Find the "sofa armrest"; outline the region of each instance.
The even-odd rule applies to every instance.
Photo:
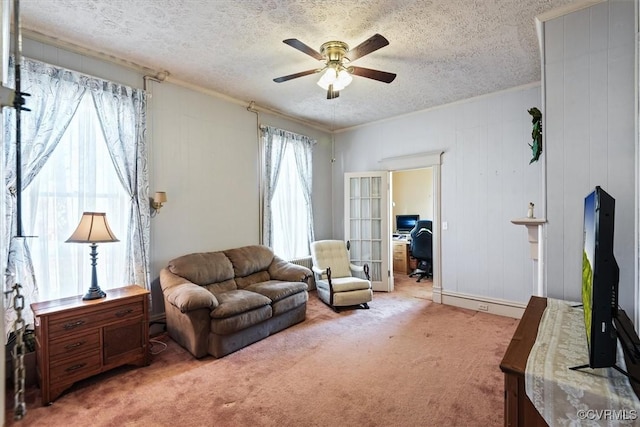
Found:
[[[178,308],[183,313],[200,309],[205,308],[212,310],[219,305],[218,301],[214,295],[206,289],[170,272],[166,267],[160,271],[160,284],[166,301]]]
[[[295,282],[306,281],[312,274],[311,270],[303,266],[291,263],[282,259],[275,255],[274,258],[268,269],[269,274],[271,279]]]

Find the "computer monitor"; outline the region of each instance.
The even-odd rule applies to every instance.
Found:
[[[405,214],[403,215],[396,215],[396,232],[400,234],[408,234],[415,227],[416,223],[421,217],[417,214]]]

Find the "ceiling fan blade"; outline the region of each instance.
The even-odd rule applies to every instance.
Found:
[[[351,62],[357,59],[388,45],[389,41],[383,36],[379,34],[374,35],[346,53],[345,57],[349,59]]]
[[[330,84],[327,91],[327,99],[334,99],[338,97],[339,97],[339,91],[333,89],[333,84]]]
[[[314,69],[312,70],[308,70],[301,72],[284,76],[272,79],[275,80],[273,81],[279,83],[284,82],[290,80],[308,75],[317,73],[321,71],[321,69]]]
[[[284,43],[318,60],[323,60],[324,58],[319,52],[297,39],[293,38],[289,39],[283,40],[283,44]]]
[[[359,67],[352,67],[354,66],[348,68],[348,71],[353,74],[359,76],[387,83],[391,83],[395,78],[397,74],[367,68]]]

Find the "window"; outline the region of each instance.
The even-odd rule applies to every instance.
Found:
[[[127,227],[131,213],[129,197],[119,180],[107,148],[91,95],[87,93],[83,97],[75,114],[62,138],[40,172],[23,192],[23,222],[25,234],[38,236],[29,240],[29,247],[34,267],[39,299],[46,300],[75,295],[84,294],[91,284],[90,248],[88,244],[64,243],[77,227],[83,211],[106,212],[109,225],[120,242],[98,244],[98,283],[103,290],[124,285],[127,281],[125,274],[125,247]]]
[[[272,248],[275,254],[287,260],[310,256],[310,244],[313,240],[313,222],[311,196],[312,168],[311,166],[313,141],[308,137],[269,127],[262,128],[264,154],[263,243]]]
[[[7,189],[4,202],[9,211],[2,219],[4,245],[0,245],[6,262],[4,289],[9,290],[17,283],[21,284],[25,308],[35,301],[74,295],[83,295],[91,282],[91,261],[89,245],[64,243],[75,229],[84,211],[106,212],[110,225],[120,242],[99,245],[98,280],[103,290],[135,283],[149,290],[149,216],[146,132],[146,95],[144,91],[23,57],[21,71],[22,90],[31,95],[26,106],[31,110],[21,117],[21,168],[17,167],[15,110],[4,109],[2,147]],[[5,312],[5,328],[13,322],[18,314],[8,306]],[[14,84],[13,57],[9,59],[9,88]],[[33,321],[31,310],[24,310],[22,314],[27,324]],[[18,194],[22,195],[22,209],[19,216],[17,206]],[[25,234],[38,237],[24,239]],[[18,192],[18,182],[23,190]]]

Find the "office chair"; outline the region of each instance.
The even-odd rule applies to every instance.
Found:
[[[413,277],[418,276],[417,282],[420,282],[423,278],[432,276],[432,264],[433,260],[432,249],[432,220],[419,220],[410,233],[411,239],[410,249],[411,251],[411,255],[418,260],[417,268],[408,276]]]

